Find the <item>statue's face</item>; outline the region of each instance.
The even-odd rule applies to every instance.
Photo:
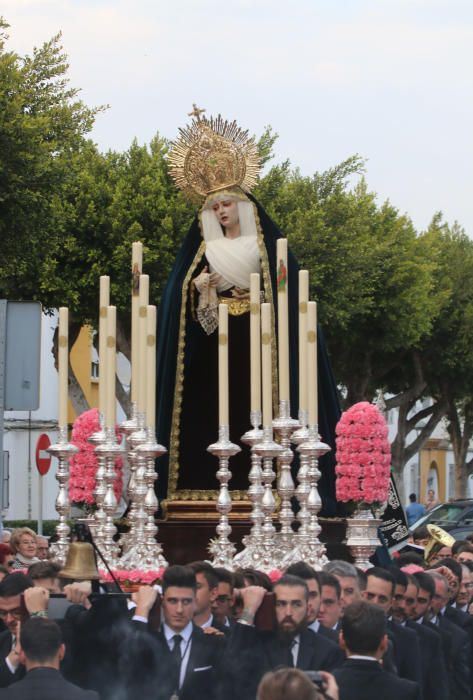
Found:
[[[239,223],[238,202],[232,199],[223,199],[216,202],[211,206],[216,216],[219,223],[225,228],[230,228]]]

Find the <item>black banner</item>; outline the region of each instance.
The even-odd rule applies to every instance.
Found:
[[[388,495],[387,506],[382,517],[382,523],[379,529],[379,533],[386,547],[392,552],[398,550],[407,541],[409,534],[405,513],[400,501],[396,485],[392,474],[391,474],[389,491]]]

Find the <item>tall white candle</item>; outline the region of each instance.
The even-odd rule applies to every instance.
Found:
[[[262,380],[263,414],[262,418],[263,422],[263,427],[270,427],[272,424],[272,363],[271,340],[271,306],[268,302],[261,304],[261,337],[262,349],[261,353],[262,357]]]
[[[116,395],[115,391],[116,375],[116,306],[107,306],[107,339],[106,362],[106,375],[107,395],[105,421],[106,427],[110,428],[114,428],[116,423]]]
[[[278,360],[279,382],[279,400],[289,400],[289,337],[288,314],[288,284],[287,239],[282,238],[277,240],[277,286],[278,292],[277,296],[278,300]]]
[[[140,413],[145,413],[146,409],[147,382],[146,373],[146,344],[147,322],[147,307],[149,303],[149,275],[141,275],[139,289],[139,328],[138,345],[139,349],[138,360],[138,394],[137,398],[138,408]]]
[[[154,429],[155,423],[156,391],[156,331],[157,319],[156,306],[152,305],[147,305],[147,337],[146,346],[147,360],[146,365],[147,385],[146,421],[148,426]]]
[[[139,364],[138,360],[139,332],[139,297],[140,277],[142,270],[143,246],[141,242],[132,242],[132,285],[131,308],[131,400],[136,403],[138,399],[138,370]]]
[[[307,307],[309,296],[309,274],[307,270],[301,270],[299,273],[299,311],[298,315],[299,323],[299,410],[307,411],[307,318]]]
[[[69,356],[68,328],[69,316],[67,307],[59,307],[58,345],[58,422],[60,428],[67,426],[68,422],[67,416],[68,412],[68,366]]]
[[[250,383],[251,391],[250,409],[253,413],[261,411],[261,347],[260,324],[260,276],[257,272],[250,275],[250,368],[251,379]]]
[[[229,387],[228,364],[228,306],[225,304],[219,304],[218,343],[219,341],[218,360],[219,390],[219,425],[229,425]]]
[[[308,422],[310,426],[314,426],[318,424],[318,390],[317,357],[317,306],[316,302],[308,302],[307,333],[307,350],[308,372]]]
[[[102,415],[105,415],[106,393],[106,362],[107,308],[110,304],[110,276],[100,276],[99,312],[99,410]]]

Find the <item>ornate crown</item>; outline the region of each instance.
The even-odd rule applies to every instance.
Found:
[[[257,148],[253,138],[248,138],[248,131],[242,131],[237,125],[235,121],[231,122],[222,119],[220,115],[216,118],[200,117],[204,111],[193,105],[194,109],[189,115],[194,118],[191,124],[179,130],[180,135],[177,141],[172,142],[168,157],[170,165],[170,173],[178,187],[193,199],[204,197],[213,192],[237,186],[248,192],[256,182],[260,166]]]

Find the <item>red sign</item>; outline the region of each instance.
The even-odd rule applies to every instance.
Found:
[[[49,470],[51,463],[52,458],[50,454],[46,452],[47,448],[52,444],[48,435],[43,433],[39,437],[36,446],[36,450],[35,454],[36,458],[36,464],[39,474],[42,476],[46,475]]]

